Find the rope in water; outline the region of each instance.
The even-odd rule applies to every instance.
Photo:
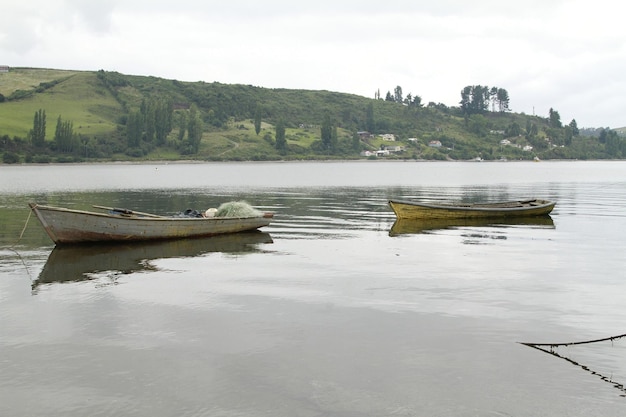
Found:
[[[29,268],[19,252],[15,249],[14,249],[16,245],[20,242],[24,234],[27,227],[32,214],[32,210],[29,210],[29,214],[27,218],[24,226],[17,241],[7,249],[13,252],[18,256],[25,268],[30,278],[32,279]]]
[[[32,210],[29,210],[29,214],[27,218],[24,226],[22,230],[18,239],[11,247],[12,248],[18,244],[22,238],[24,234],[30,219],[32,214]]]
[[[538,346],[547,346],[551,347],[570,346],[576,345],[596,343],[606,341],[613,341],[622,338],[626,337],[626,334],[619,334],[621,335],[612,336],[604,338],[591,340],[574,342],[560,343],[540,343],[522,342],[518,342],[524,345],[533,347]]]

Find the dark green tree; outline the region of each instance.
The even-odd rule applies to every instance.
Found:
[[[126,126],[127,144],[128,148],[136,148],[140,147],[141,140],[143,132],[143,121],[142,114],[138,111],[131,111],[128,116]]]
[[[562,124],[560,119],[560,115],[557,111],[550,107],[549,112],[549,123],[550,127],[557,128],[561,128]]]
[[[496,94],[497,103],[498,103],[499,112],[503,113],[504,112],[509,111],[509,107],[510,99],[507,90],[502,88],[498,88]]]
[[[261,110],[260,106],[257,105],[255,113],[254,122],[255,132],[258,136],[261,130]]]
[[[154,99],[152,106],[154,109],[154,131],[157,145],[165,145],[167,137],[172,130],[173,105],[170,99]]]
[[[622,146],[621,145],[622,139],[618,135],[616,131],[606,128],[608,129],[603,130],[606,134],[605,142],[606,150],[607,154],[611,157],[616,158],[622,158],[621,150]]]
[[[276,125],[275,130],[276,130],[275,135],[275,148],[281,152],[285,152],[287,148],[287,144],[285,134],[285,126],[283,120],[279,119]]]
[[[375,123],[374,116],[373,103],[369,102],[367,106],[366,111],[366,128],[368,132],[373,133],[375,129]]]
[[[564,130],[564,143],[566,146],[570,146],[572,144],[573,132],[573,131],[571,127],[572,126],[566,125],[563,130]]]
[[[396,88],[394,90],[394,101],[398,103],[402,103],[403,101],[403,91],[401,86],[396,86]]]
[[[466,86],[461,92],[461,97],[460,106],[464,114],[468,115],[484,113],[488,109],[489,99],[489,88],[485,86],[477,85],[473,86]]]
[[[144,128],[145,136],[145,140],[150,143],[154,143],[155,139],[156,125],[156,108],[155,103],[152,99],[143,106],[142,104],[143,112],[142,112],[145,125]]]
[[[516,122],[512,122],[505,130],[505,135],[508,136],[517,136],[521,134],[522,130],[518,123]]]
[[[357,151],[357,152],[361,151],[361,146],[360,139],[359,135],[355,132],[352,137],[351,143],[351,147],[353,151]]]
[[[569,125],[569,126],[572,130],[572,135],[574,136],[578,136],[580,132],[575,119],[572,119],[572,120]]]
[[[45,143],[46,125],[46,114],[43,109],[39,109],[34,115],[33,129],[30,133],[31,138],[33,146],[38,147],[43,147]]]
[[[187,130],[188,134],[188,151],[191,153],[198,153],[203,131],[203,123],[197,107],[194,103],[190,108]]]
[[[331,123],[330,115],[326,114],[323,120],[321,127],[321,137],[322,145],[325,150],[332,150],[332,131],[333,131]]]
[[[495,106],[497,102],[498,87],[491,87],[490,92],[489,90],[490,99],[492,107],[492,112],[495,112]]]
[[[74,151],[75,147],[78,143],[78,137],[74,134],[73,129],[73,123],[70,121],[63,121],[60,115],[57,120],[57,124],[55,129],[54,142],[58,150],[63,153],[70,153]]]
[[[184,139],[187,127],[187,112],[185,111],[178,111],[177,114],[178,135],[177,137],[180,142]]]

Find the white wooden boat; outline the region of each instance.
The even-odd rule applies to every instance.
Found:
[[[464,218],[468,219],[485,218],[508,218],[549,215],[556,203],[552,201],[540,199],[530,199],[526,200],[486,203],[430,204],[401,200],[389,200],[389,204],[396,215],[398,219],[460,219]]]
[[[55,207],[30,203],[30,207],[41,223],[50,238],[57,244],[64,244],[88,242],[137,241],[191,238],[211,236],[253,230],[269,225],[273,217],[273,213],[267,212],[252,217],[179,217],[163,216],[124,209],[95,206],[109,211],[103,213]]]

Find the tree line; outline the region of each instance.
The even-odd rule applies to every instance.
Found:
[[[464,87],[461,92],[460,107],[464,115],[481,114],[489,110],[490,104],[492,113],[496,111],[501,113],[509,111],[510,98],[507,90],[503,88],[478,85],[474,85]]]
[[[260,135],[263,116],[274,126],[275,135],[263,138],[278,152],[268,152],[269,158],[296,154],[352,156],[369,144],[360,140],[356,132],[365,130],[371,133],[395,133],[398,138],[413,137],[439,139],[444,143],[455,143],[457,154],[462,148],[465,137],[454,137],[445,131],[447,123],[458,118],[464,124],[471,146],[466,146],[468,154],[482,146],[481,139],[495,140],[489,132],[494,129],[501,130],[508,136],[524,135],[538,149],[547,149],[546,137],[556,144],[570,145],[579,132],[575,119],[567,125],[561,123],[559,112],[552,108],[544,123],[529,116],[527,121],[505,122],[503,118],[483,117],[488,111],[501,113],[509,111],[509,94],[504,88],[475,85],[462,88],[460,107],[431,103],[423,107],[420,95],[404,94],[401,85],[388,92],[384,101],[402,104],[407,111],[383,103],[379,89],[374,96],[379,100],[359,100],[340,98],[327,92],[320,94],[300,91],[275,93],[262,89],[243,86],[211,85],[206,87],[177,82],[163,83],[156,87],[148,80],[134,86],[144,97],[140,105],[121,88],[132,84],[126,76],[114,73],[97,73],[99,77],[111,91],[119,92],[117,101],[126,100],[116,130],[109,134],[91,138],[75,133],[73,123],[59,116],[53,139],[46,142],[46,114],[42,108],[35,112],[28,139],[35,152],[53,151],[59,154],[105,158],[114,155],[125,154],[132,157],[143,157],[157,147],[168,147],[183,155],[198,154],[206,123],[212,129],[221,129],[227,126],[226,120],[252,119],[255,133]],[[309,126],[320,126],[313,143],[306,149],[298,144],[298,137],[288,135],[288,128],[303,122]],[[611,156],[626,155],[623,149],[624,140],[607,128],[599,139]],[[97,146],[107,151],[97,155],[92,150]],[[339,127],[342,132],[353,131],[352,137],[345,133],[339,138]],[[25,150],[26,156],[33,150]]]

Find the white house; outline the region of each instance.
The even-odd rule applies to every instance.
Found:
[[[431,140],[428,145],[430,147],[439,148],[443,145],[442,144],[440,141],[436,140]]]

